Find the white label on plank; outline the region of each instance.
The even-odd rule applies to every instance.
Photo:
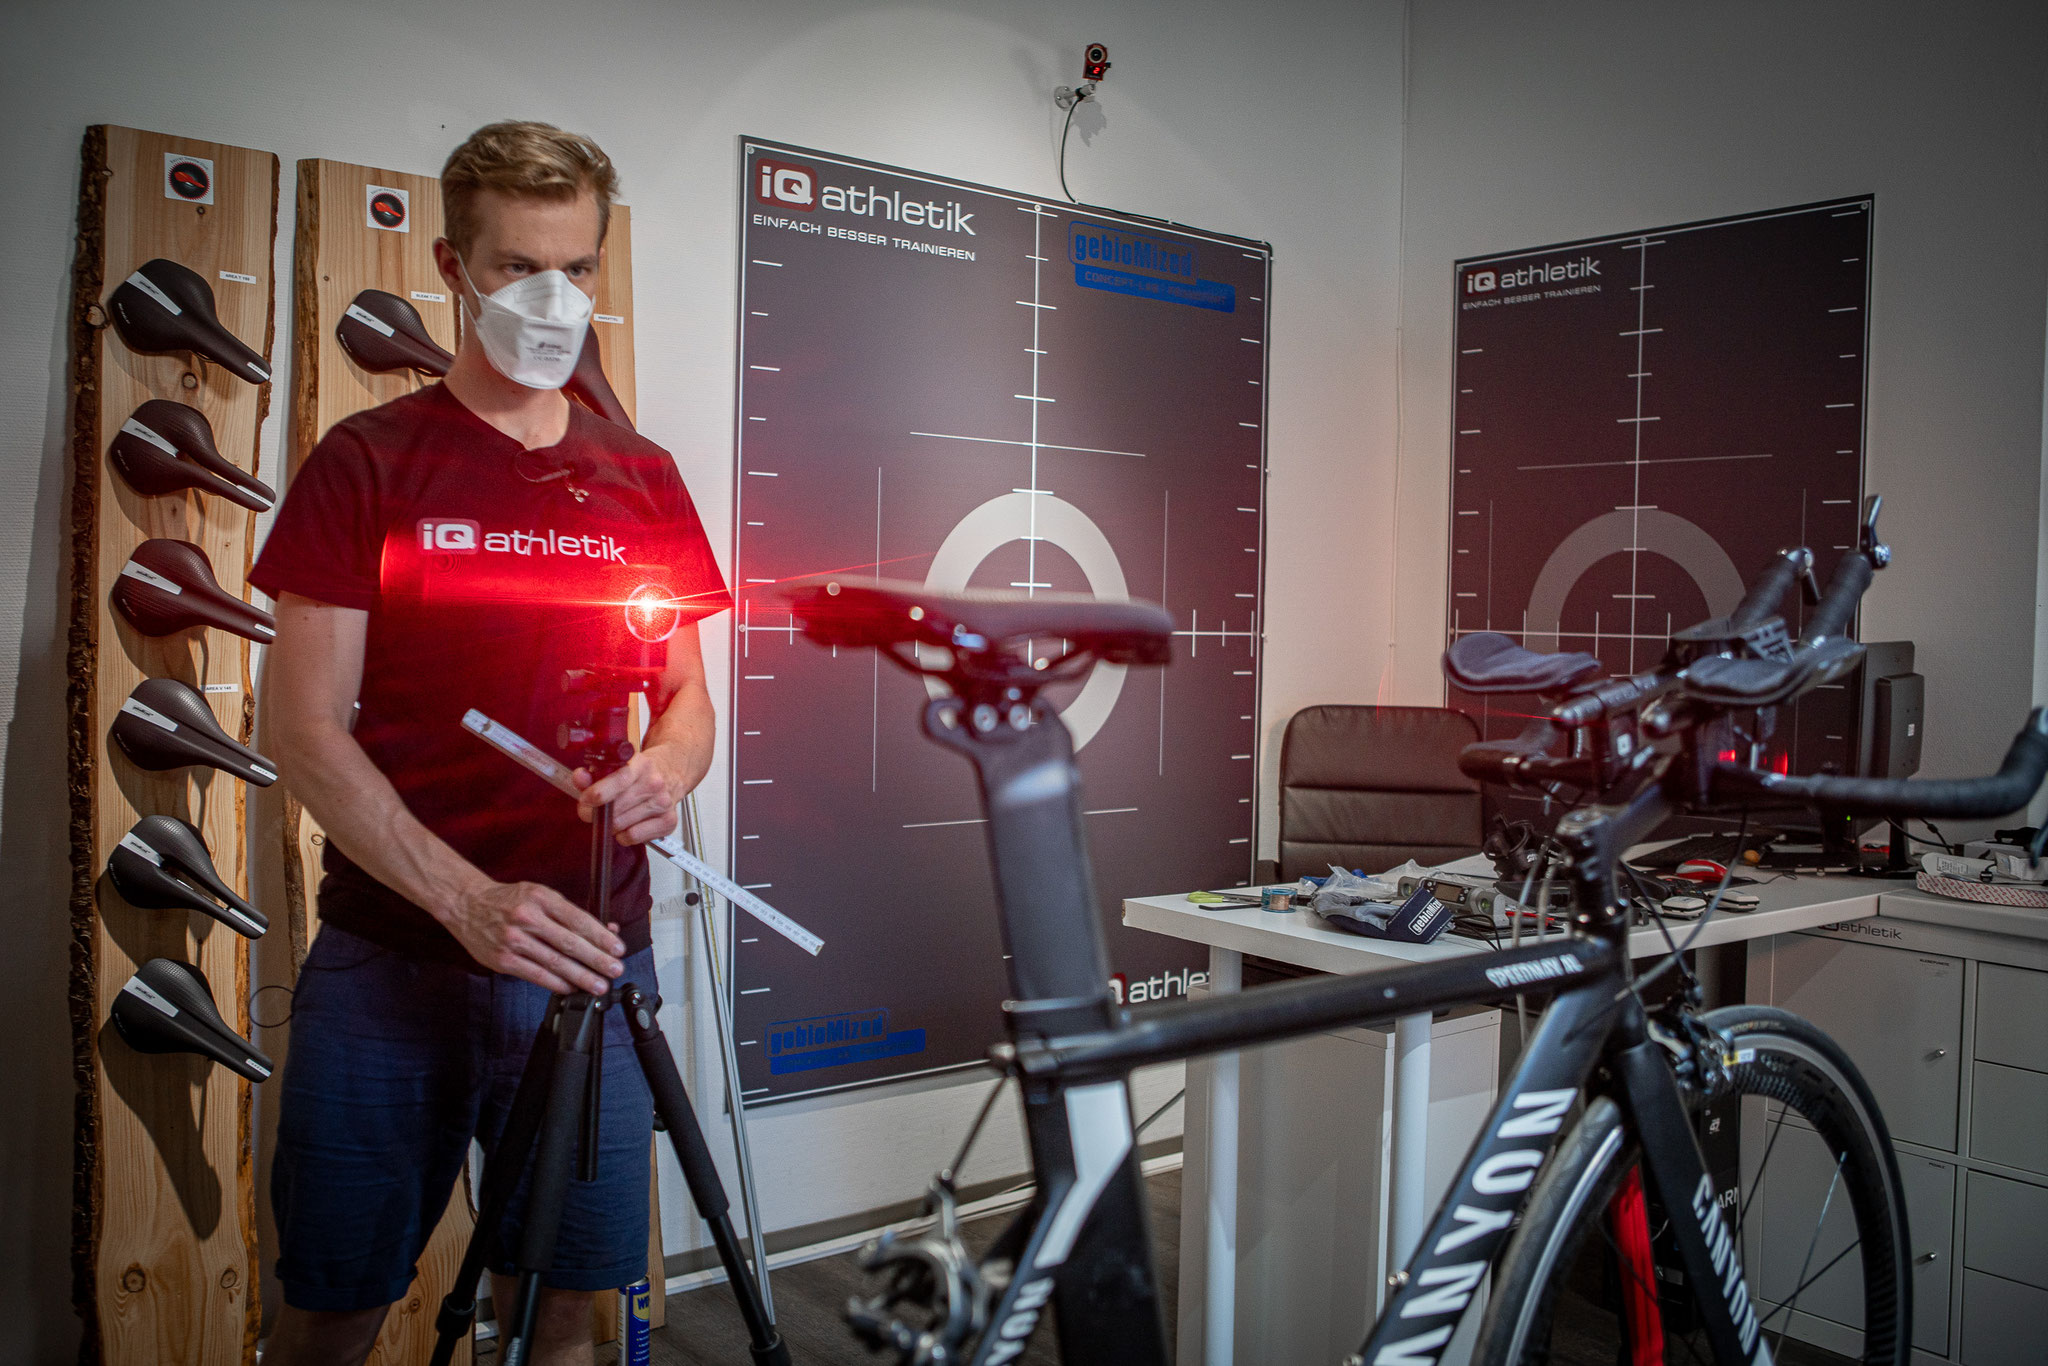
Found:
[[[124,701],[120,710],[125,713],[133,715],[168,732],[177,732],[180,728],[177,723],[131,697]]]
[[[121,838],[119,846],[139,855],[152,864],[160,867],[163,859],[154,848],[131,832]]]
[[[410,298],[417,301],[436,303],[446,303],[448,297],[444,294],[412,289],[409,293]]]
[[[182,589],[172,581],[132,560],[124,564],[120,572],[121,576],[132,578],[173,595],[182,595]]]
[[[138,270],[130,275],[126,282],[145,294],[174,316],[182,315],[182,309],[167,296],[157,285]]]
[[[257,276],[240,272],[222,270],[218,272],[220,280],[244,284],[259,284],[260,280]]]
[[[170,1017],[176,1017],[181,1013],[178,1009],[143,982],[139,976],[134,976],[125,984],[123,991],[134,996]]]
[[[204,686],[203,691],[208,694],[240,693],[241,689],[238,683],[209,683]]]
[[[609,314],[597,313],[593,315],[594,321],[612,324],[622,324],[625,320],[622,316]]]
[[[125,422],[120,429],[121,433],[133,436],[154,446],[174,457],[178,457],[178,448],[157,432],[132,418]]]
[[[345,309],[345,316],[353,319],[369,327],[387,337],[395,336],[395,328],[352,303]]]

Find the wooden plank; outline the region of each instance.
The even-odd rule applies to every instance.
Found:
[[[137,267],[158,256],[185,264],[212,285],[221,323],[267,359],[272,347],[278,162],[274,154],[112,126],[93,126],[85,138],[73,290],[73,573],[69,700],[75,1061],[79,1084],[73,1291],[87,1327],[81,1361],[195,1364],[253,1362],[258,1323],[249,1083],[202,1058],[134,1053],[106,1023],[112,1002],[138,964],[158,955],[193,963],[206,975],[224,1020],[247,1035],[247,942],[208,919],[128,907],[103,878],[106,855],[141,814],[172,814],[198,825],[225,882],[246,892],[244,792],[239,782],[211,769],[144,773],[112,747],[106,732],[127,693],[146,677],[174,677],[207,692],[223,729],[247,741],[253,716],[247,642],[218,630],[144,639],[111,612],[109,592],[121,566],[140,541],[159,536],[192,540],[204,549],[224,590],[244,595],[255,515],[240,507],[193,493],[143,498],[105,469],[107,442],[139,404],[151,398],[178,399],[207,415],[221,453],[253,472],[270,391],[190,356],[134,354],[104,322],[103,300]],[[212,203],[194,203],[166,193],[167,153],[212,162]]]
[[[631,254],[632,250],[631,211],[625,204],[613,205],[596,292],[592,324],[606,376],[629,416],[638,423]]]

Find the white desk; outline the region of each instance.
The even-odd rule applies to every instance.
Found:
[[[1197,906],[1181,894],[1125,900],[1125,925],[1208,945],[1211,991],[1240,990],[1243,953],[1332,973],[1359,973],[1392,966],[1491,951],[1491,946],[1448,934],[1429,945],[1389,943],[1331,930],[1310,910],[1275,913],[1249,908]],[[1236,1301],[1238,1082],[1238,1055],[1226,1052],[1210,1060],[1207,1181],[1201,1204],[1209,1224],[1202,1281],[1193,1283],[1194,1267],[1183,1267],[1183,1298],[1194,1290],[1203,1302],[1202,1359],[1206,1366],[1231,1366]],[[1428,1213],[1423,1175],[1429,1098],[1431,1015],[1424,1011],[1395,1020],[1392,1068],[1393,1128],[1389,1157],[1389,1266],[1404,1266],[1425,1229]],[[1694,948],[1705,948],[1875,916],[1880,892],[1901,890],[1898,882],[1811,875],[1783,878],[1751,888],[1762,903],[1753,913],[1720,913],[1702,930]],[[1646,958],[1669,952],[1663,934],[1653,926],[1630,934],[1633,956]],[[1673,921],[1671,936],[1681,944],[1697,925]],[[1192,1203],[1183,1195],[1183,1219]]]

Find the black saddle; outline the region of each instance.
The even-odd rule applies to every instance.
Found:
[[[221,729],[204,697],[188,686],[174,679],[154,678],[141,681],[123,704],[110,729],[111,737],[124,754],[139,767],[151,771],[166,771],[194,765],[211,766],[259,787],[268,787],[278,779],[274,762],[233,740]]]
[[[336,336],[342,347],[364,370],[379,374],[411,369],[434,377],[446,376],[454,357],[431,338],[419,313],[409,301],[383,290],[365,289],[356,296],[337,323]]]
[[[159,258],[145,263],[112,292],[107,307],[117,332],[131,349],[144,353],[189,352],[211,359],[238,377],[252,383],[269,382],[270,373],[261,356],[234,336],[217,318],[213,290],[203,277],[177,262]]]
[[[565,387],[568,394],[598,415],[629,430],[634,430],[634,425],[609,382],[604,370],[594,327],[587,329],[576,367]]]
[[[110,1015],[116,1030],[132,1049],[143,1054],[194,1053],[211,1058],[254,1083],[266,1080],[274,1070],[271,1060],[227,1026],[214,1004],[208,982],[196,966],[158,957],[143,964],[117,996]]]
[[[134,490],[148,496],[166,495],[190,488],[217,495],[255,511],[267,511],[276,501],[275,491],[219,454],[209,421],[199,410],[173,400],[155,399],[144,402],[120,428],[109,449],[110,461]]]
[[[277,636],[274,616],[228,593],[216,581],[208,558],[200,547],[184,540],[154,538],[139,545],[119,572],[112,596],[118,612],[145,636],[158,637],[196,626],[214,626],[260,643],[267,643]]]
[[[1470,693],[1557,693],[1600,676],[1606,671],[1596,657],[1582,653],[1546,654],[1527,650],[1500,633],[1481,632],[1459,637],[1443,655],[1443,667],[1451,682]]]
[[[248,939],[260,938],[268,928],[267,917],[233,892],[218,875],[199,831],[187,822],[165,815],[150,815],[137,822],[111,853],[106,869],[115,888],[130,905],[149,910],[193,910],[211,916]]]
[[[882,581],[861,583],[834,582],[795,589],[786,597],[805,634],[819,644],[859,648],[925,644],[968,654],[991,654],[1033,639],[1061,639],[1070,643],[1070,653],[1128,666],[1170,664],[1172,623],[1164,608],[1143,601],[1110,601],[1074,594],[967,593],[948,597],[913,583]]]

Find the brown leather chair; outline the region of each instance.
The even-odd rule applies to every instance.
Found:
[[[1325,874],[1331,864],[1377,873],[1412,858],[1427,865],[1479,852],[1485,831],[1482,789],[1457,769],[1459,751],[1480,738],[1476,724],[1462,713],[1444,708],[1323,705],[1301,709],[1289,722],[1284,735],[1279,775],[1280,801],[1278,880]]]

